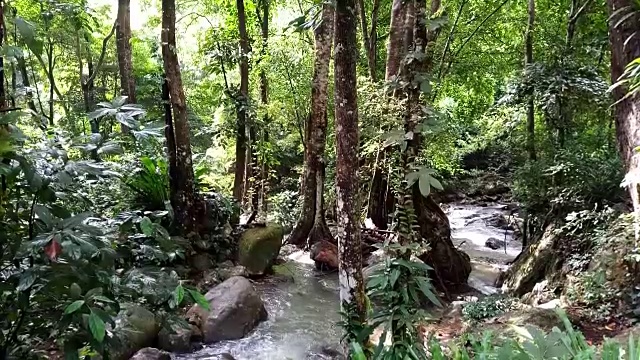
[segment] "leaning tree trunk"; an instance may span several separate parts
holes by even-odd
[[[431,266],[442,286],[462,284],[466,283],[471,270],[470,260],[469,256],[455,247],[452,241],[450,224],[447,216],[431,196],[424,197],[420,190],[417,182],[412,189],[414,207],[420,229],[420,236],[427,241],[429,246],[429,251],[421,255],[420,259]],[[426,54],[419,60],[415,60],[408,64],[402,73],[406,81],[417,84],[408,88],[407,93],[407,110],[405,114],[405,131],[414,133],[413,139],[409,140],[406,157],[409,163],[418,158],[422,147],[422,135],[415,130],[421,119],[425,116],[421,102],[421,91],[417,77],[423,78],[424,74],[432,71],[432,60],[433,49],[438,33],[438,29],[427,31],[426,26],[427,12],[423,1],[415,0],[412,8],[408,12],[406,29],[413,34],[405,34],[405,41],[411,40],[413,44],[413,52]],[[440,0],[432,0],[430,12],[434,14],[440,9]]]
[[[171,195],[171,201],[173,208],[176,222],[186,236],[196,235],[200,226],[204,225],[199,221],[204,210],[203,205],[195,189],[190,138],[190,130],[187,115],[186,101],[182,83],[180,67],[176,51],[175,26],[176,17],[175,8],[175,0],[162,0],[162,53],[171,107],[173,114],[173,130],[175,149],[175,169],[169,173],[177,175],[170,178],[174,191]]]
[[[233,194],[234,198],[239,204],[243,204],[243,197],[245,193],[245,183],[247,160],[247,153],[246,117],[247,117],[246,109],[248,101],[249,73],[248,55],[249,51],[249,45],[246,24],[246,18],[244,0],[237,0],[236,3],[238,14],[238,21],[240,44],[240,93],[236,100],[237,117],[236,134],[236,157],[235,172]]]
[[[613,89],[613,94],[616,101],[614,113],[616,126],[616,134],[619,150],[627,170],[626,183],[628,185],[636,217],[636,239],[639,234],[640,208],[640,196],[638,187],[640,183],[640,161],[639,156],[635,149],[640,145],[640,99],[637,94],[625,98],[628,88],[620,86]],[[609,20],[609,34],[611,46],[611,75],[613,83],[617,82],[623,73],[626,65],[635,59],[640,57],[640,37],[636,36],[640,28],[640,15],[636,12],[633,0],[607,0],[608,5],[611,15],[618,14]],[[621,9],[627,8],[635,13],[630,15]],[[627,18],[621,22],[622,16]]]
[[[118,8],[116,26],[116,42],[117,54],[120,77],[121,94],[127,97],[127,103],[136,103],[135,83],[135,79],[133,75],[132,57],[131,36],[130,13],[130,0],[118,0]],[[128,132],[127,125],[121,125],[122,132]]]
[[[324,152],[326,144],[327,110],[329,71],[329,66],[331,53],[334,17],[334,9],[330,4],[324,4],[322,10],[322,22],[315,30],[315,53],[314,74],[312,83],[311,112],[306,125],[306,136],[305,166],[303,178],[303,197],[301,214],[296,226],[290,235],[289,242],[299,246],[313,243],[323,240],[334,241],[324,219],[323,199],[324,167]]]
[[[356,42],[356,12],[354,0],[338,0],[336,4],[335,53],[334,71],[335,79],[336,153],[337,157],[336,184],[338,223],[339,276],[341,305],[344,312],[354,309],[360,322],[366,321],[366,308],[362,264],[358,194],[359,189],[358,168],[359,134],[358,121],[356,68],[357,57]]]

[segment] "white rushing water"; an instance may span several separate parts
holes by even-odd
[[[337,274],[317,275],[308,253],[298,252],[289,255],[287,266],[294,277],[294,282],[274,282],[256,283],[256,287],[261,295],[269,314],[269,319],[259,325],[253,332],[243,339],[223,342],[206,346],[198,352],[175,356],[175,360],[208,360],[221,353],[229,353],[238,360],[315,360],[326,359],[317,353],[318,349],[323,346],[338,348],[340,330],[336,324],[339,319],[339,313]],[[507,214],[504,206],[489,206],[461,205],[451,204],[447,210],[451,224],[454,243],[470,255],[474,268],[468,283],[480,291],[489,293],[496,290],[491,285],[501,266],[516,257],[520,251],[521,244],[514,240],[513,233],[487,224],[490,218],[498,214]],[[506,241],[506,249],[491,250],[484,244],[490,237]]]

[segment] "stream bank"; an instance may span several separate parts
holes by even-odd
[[[288,255],[285,264],[276,267],[277,277],[268,277],[253,283],[262,299],[269,315],[267,320],[259,324],[256,329],[243,339],[226,341],[206,346],[194,353],[175,355],[175,360],[212,360],[222,353],[228,353],[238,360],[309,360],[336,359],[330,350],[339,348],[340,330],[336,324],[339,320],[338,282],[336,273],[323,274],[316,271],[312,260],[306,252],[297,251]],[[446,208],[451,224],[454,244],[469,254],[472,260],[473,270],[468,283],[480,293],[491,294],[497,291],[493,284],[501,269],[518,255],[521,245],[515,238],[513,231],[508,229],[508,206],[499,204],[473,204],[451,203]],[[499,249],[490,249],[486,244],[491,239],[504,241]]]

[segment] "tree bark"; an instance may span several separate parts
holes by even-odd
[[[388,81],[397,76],[402,62],[407,50],[404,46],[404,27],[408,1],[402,0],[393,0],[391,17],[387,53],[385,80]]]
[[[377,39],[377,20],[380,4],[380,0],[374,0],[373,6],[371,27],[371,31],[369,33],[369,28],[367,24],[366,10],[364,0],[357,0],[357,5],[361,26],[363,42],[370,77],[373,82],[377,81],[376,65]]]
[[[528,95],[527,106],[527,149],[530,161],[535,161],[537,157],[535,143],[535,112],[533,91]],[[525,39],[525,69],[533,63],[533,34],[535,23],[535,0],[529,0],[528,5],[528,24]]]
[[[338,0],[336,4],[335,45],[335,60],[334,64],[335,86],[336,152],[337,157],[336,184],[338,223],[339,276],[341,305],[343,309],[353,307],[360,321],[364,323],[366,319],[366,309],[364,285],[362,270],[362,261],[358,195],[359,189],[358,167],[359,135],[358,120],[356,66],[357,61],[356,40],[356,12],[354,0]]]
[[[613,96],[616,101],[614,111],[618,147],[627,172],[625,180],[630,192],[636,218],[636,240],[639,235],[640,207],[640,196],[638,187],[640,183],[640,160],[636,149],[640,144],[640,99],[637,94],[624,98],[627,94],[628,88],[620,86],[613,89]],[[623,73],[626,65],[640,56],[640,37],[636,36],[640,28],[640,16],[634,6],[634,0],[607,0],[608,7],[611,15],[618,14],[609,20],[609,37],[611,45],[611,83],[617,82]],[[627,16],[626,12],[618,10],[629,7],[635,13],[620,23],[623,16]]]
[[[417,183],[412,187],[414,209],[417,217],[421,237],[427,241],[430,250],[418,257],[430,265],[443,286],[465,284],[471,271],[470,257],[466,254],[455,248],[452,241],[450,224],[446,215],[431,196],[423,196]],[[417,80],[413,77],[422,78],[433,70],[433,48],[439,32],[438,30],[427,31],[426,26],[427,13],[424,2],[415,0],[409,15],[414,14],[416,16],[407,16],[408,21],[413,17],[413,34],[404,38],[411,38],[413,43],[412,50],[417,53],[425,53],[423,57],[414,59],[404,70],[405,81],[416,84]],[[422,146],[422,135],[414,130],[424,115],[421,102],[420,85],[409,86],[407,93],[407,109],[405,115],[405,131],[414,133],[413,138],[408,141],[405,165],[410,165],[419,157]],[[440,0],[432,0],[431,4],[430,13],[434,14],[440,10]]]
[[[127,103],[136,103],[135,80],[133,74],[132,57],[131,36],[130,13],[130,0],[118,0],[118,7],[116,27],[116,42],[117,54],[120,77],[121,94],[127,97]],[[125,133],[129,131],[126,125],[121,125],[121,130]]]
[[[175,26],[176,17],[175,8],[175,0],[162,0],[162,54],[171,107],[173,114],[173,129],[175,144],[175,171],[169,172],[176,175],[171,177],[172,187],[176,191],[171,196],[171,201],[175,216],[175,220],[185,235],[189,237],[197,233],[198,227],[204,224],[199,222],[203,209],[203,205],[195,189],[190,139],[190,135],[185,96],[183,88],[179,63],[176,51]]]
[[[260,165],[259,188],[258,195],[259,209],[265,217],[268,210],[267,201],[269,167],[268,166],[268,156],[264,150],[261,154]],[[263,61],[267,54],[269,33],[270,0],[260,0],[261,9],[257,9],[259,15],[262,9],[262,14],[259,18],[260,22],[262,42],[261,55]],[[269,87],[269,83],[264,64],[260,72],[260,86],[261,104],[267,108],[269,101],[268,93]],[[265,144],[269,142],[269,132],[268,127],[270,120],[268,112],[265,112],[262,129],[262,139]]]
[[[410,1],[398,0],[394,0],[392,6],[387,53],[385,76],[385,81],[390,81],[399,75],[400,68],[407,51],[405,40],[405,28],[407,12],[410,5]],[[388,190],[388,180],[385,174],[385,169],[380,168],[379,163],[383,162],[387,155],[385,150],[379,150],[380,154],[377,157],[376,162],[373,166],[373,171],[367,209],[367,216],[378,229],[387,229],[388,217],[392,210],[393,196]]]
[[[236,136],[236,158],[234,184],[233,194],[234,198],[239,204],[243,204],[243,197],[245,193],[245,181],[247,161],[246,107],[248,102],[249,72],[248,56],[249,50],[249,45],[246,24],[246,18],[244,0],[236,0],[236,4],[238,13],[239,39],[240,47],[240,93],[236,100],[237,113]]]
[[[289,242],[298,246],[311,244],[323,240],[334,241],[324,219],[323,198],[323,191],[318,185],[318,178],[324,184],[324,152],[326,144],[327,112],[329,68],[331,54],[334,18],[334,9],[330,4],[324,4],[322,10],[322,22],[315,30],[315,50],[314,73],[312,82],[311,113],[307,120],[305,128],[306,136],[305,166],[304,170],[302,194],[303,198],[300,217],[289,238]],[[316,214],[319,208],[321,214]],[[313,229],[318,226],[321,229]]]

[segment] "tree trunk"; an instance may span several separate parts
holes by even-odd
[[[268,156],[264,150],[261,154],[260,165],[259,188],[258,194],[259,210],[265,218],[268,210],[267,204],[268,178],[269,171],[268,164]],[[261,58],[263,61],[267,54],[269,33],[270,0],[260,0],[262,15],[258,17],[261,19],[261,35],[262,39]],[[260,72],[260,86],[261,102],[263,106],[267,107],[269,102],[268,97],[268,79],[264,65]],[[270,121],[268,112],[265,112],[262,129],[262,139],[264,144],[268,143],[269,139],[269,132],[268,128]],[[257,9],[259,15],[261,9]]]
[[[362,261],[358,194],[359,190],[358,167],[359,136],[357,98],[356,65],[357,61],[356,38],[356,12],[354,0],[338,0],[336,4],[335,47],[335,93],[336,151],[337,159],[336,182],[338,229],[339,276],[341,305],[343,310],[353,308],[361,322],[366,321],[366,309],[364,285],[362,270]]]
[[[239,204],[243,204],[243,197],[245,192],[244,185],[246,173],[247,157],[246,110],[248,99],[249,66],[248,61],[249,46],[246,25],[246,17],[244,4],[244,0],[236,0],[236,4],[238,13],[238,20],[240,44],[240,93],[236,100],[237,113],[236,140],[236,156],[235,173],[233,194],[234,198]]]
[[[527,106],[527,149],[530,161],[536,161],[535,134],[535,112],[533,92],[533,91],[528,95]],[[526,46],[525,55],[525,68],[533,63],[533,34],[535,22],[535,0],[529,0],[528,5],[528,24],[525,39]]]
[[[404,36],[404,27],[408,1],[402,0],[393,0],[388,43],[387,54],[385,80],[388,81],[397,76],[402,62],[406,53],[406,49],[403,42]]]
[[[377,78],[376,73],[376,60],[375,43],[377,42],[376,27],[376,21],[377,9],[379,6],[379,0],[375,0],[373,5],[374,9],[372,19],[372,29],[370,33],[367,22],[366,10],[364,0],[357,0],[357,5],[361,26],[363,42],[370,78],[375,82]]]
[[[316,215],[319,201],[322,205],[322,190],[318,185],[318,177],[324,184],[324,152],[326,144],[327,110],[329,71],[329,66],[331,54],[334,17],[334,9],[330,4],[324,4],[322,10],[322,22],[315,30],[315,51],[314,74],[312,83],[311,112],[305,127],[306,136],[305,167],[303,176],[302,201],[301,215],[289,238],[289,242],[299,246],[315,242],[322,240],[327,240],[334,242],[324,220],[324,213]],[[312,230],[315,226],[322,228]],[[328,237],[320,238],[320,234]]]
[[[175,216],[175,220],[185,235],[190,236],[197,234],[198,227],[203,224],[199,222],[203,209],[203,205],[198,196],[195,188],[190,139],[190,135],[185,96],[182,83],[180,68],[176,51],[175,26],[176,17],[175,8],[175,0],[162,0],[162,47],[163,63],[166,76],[171,107],[173,114],[173,131],[175,139],[175,171],[170,172],[176,176],[171,177],[172,187],[176,191],[171,196],[171,201]]]
[[[450,224],[446,215],[431,196],[423,196],[417,182],[412,188],[414,208],[420,228],[419,231],[422,238],[428,241],[429,251],[418,257],[432,267],[442,286],[465,284],[471,271],[470,257],[455,247],[452,242]],[[415,60],[409,64],[402,74],[407,77],[404,81],[417,82],[414,78],[431,72],[433,67],[432,60],[433,48],[438,35],[438,30],[427,31],[426,26],[427,12],[423,1],[415,0],[413,9],[409,11],[408,15],[416,14],[405,18],[409,21],[413,17],[413,34],[404,38],[413,40],[413,52],[426,54],[421,60]],[[406,158],[407,164],[411,164],[420,154],[422,147],[422,135],[414,130],[424,115],[421,102],[420,86],[416,85],[409,87],[407,95],[407,110],[405,114],[405,132],[414,131],[414,136],[408,143]],[[440,7],[440,0],[432,0],[430,14],[436,13]]]
[[[638,187],[640,183],[640,162],[639,155],[635,150],[640,144],[640,99],[637,94],[623,99],[629,89],[620,85],[613,90],[613,94],[616,101],[614,112],[616,127],[616,136],[620,153],[626,167],[627,173],[625,180],[630,192],[636,217],[636,240],[639,234],[640,208],[640,196]],[[607,0],[610,14],[619,14],[609,19],[609,34],[611,46],[611,71],[612,83],[617,82],[624,71],[626,65],[640,56],[640,38],[636,35],[640,28],[640,15],[636,12],[625,20],[618,24],[623,16],[627,16],[627,12],[620,13],[619,9],[628,8],[635,12],[634,0]]]
[[[121,94],[127,97],[127,103],[136,103],[135,83],[135,79],[133,75],[131,38],[130,11],[130,0],[118,0],[118,6],[116,32],[116,42],[117,54],[120,77]],[[121,130],[126,133],[129,130],[126,125],[121,125]]]

